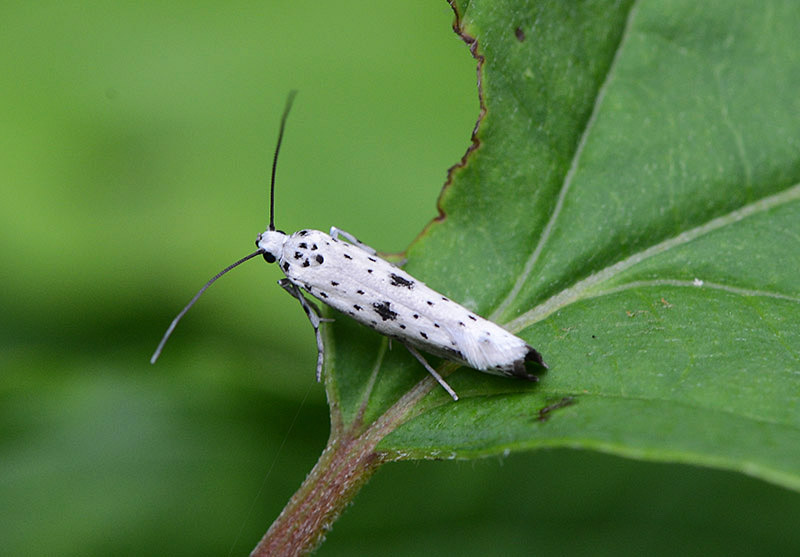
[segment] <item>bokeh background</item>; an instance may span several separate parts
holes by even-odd
[[[278,268],[251,261],[216,284],[184,320],[156,367],[147,360],[169,321],[198,288],[219,269],[251,251],[268,218],[267,181],[279,118],[289,89],[299,89],[278,168],[277,225],[286,230],[340,226],[383,251],[402,251],[436,213],[435,202],[448,170],[465,152],[478,112],[474,59],[450,28],[453,16],[445,1],[416,0],[405,2],[179,2],[163,3],[4,2],[0,8],[0,279],[0,555],[238,555],[248,553],[314,464],[330,428],[322,389],[314,380],[315,347],[312,332],[297,303],[277,287]],[[695,553],[716,554],[783,553],[800,548],[798,495],[739,475],[678,466],[646,464],[590,453],[556,450],[471,462],[392,464],[379,471],[328,535],[319,555],[510,554]]]

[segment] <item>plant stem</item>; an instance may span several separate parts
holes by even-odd
[[[371,436],[364,435],[354,438],[332,439],[305,480],[253,551],[252,556],[284,555],[288,556],[305,555],[314,550],[323,540],[325,534],[344,508],[352,499],[362,486],[377,469],[381,462],[374,449],[378,439],[370,442]]]
[[[252,552],[251,557],[262,557],[275,555],[296,556],[309,554],[324,540],[324,536],[333,523],[375,471],[385,462],[384,456],[375,450],[379,442],[392,431],[420,411],[419,401],[437,385],[433,378],[427,377],[412,388],[382,415],[364,430],[359,419],[345,430],[334,426],[325,449],[310,473]],[[443,371],[443,375],[449,375],[457,366],[448,364]],[[449,403],[449,397],[443,400]]]

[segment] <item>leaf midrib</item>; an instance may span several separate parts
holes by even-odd
[[[512,305],[527,282],[556,225],[579,165],[582,155],[600,112],[602,105],[616,69],[620,55],[629,36],[633,20],[638,9],[639,1],[637,0],[631,7],[615,53],[602,84],[599,88],[591,114],[582,133],[559,192],[557,200],[550,218],[544,228],[537,244],[525,263],[521,273],[510,291],[487,319],[497,322],[508,308]]]

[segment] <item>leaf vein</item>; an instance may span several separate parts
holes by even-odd
[[[762,290],[744,288],[725,284],[706,281],[700,281],[696,279],[692,281],[676,279],[656,279],[648,280],[634,281],[591,293],[586,294],[583,299],[588,299],[600,297],[636,288],[652,286],[666,286],[715,289],[747,297],[765,297],[783,300],[800,304],[800,297],[787,295],[777,292]]]
[[[800,199],[800,184],[796,184],[782,192],[764,198],[709,221],[703,225],[693,228],[632,255],[596,272],[555,295],[506,324],[506,328],[515,333],[544,318],[559,309],[586,297],[587,291],[640,263],[650,258],[692,241],[700,237],[754,215],[784,204]]]
[[[503,313],[515,300],[524,286],[533,270],[545,246],[549,240],[562,211],[565,200],[578,168],[581,157],[599,114],[602,104],[615,72],[623,47],[631,33],[632,25],[638,5],[638,1],[633,4],[629,13],[624,30],[621,35],[619,44],[604,80],[599,89],[592,112],[586,124],[558,194],[557,200],[549,219],[533,251],[524,264],[523,269],[509,292],[489,317],[490,320],[497,321]]]

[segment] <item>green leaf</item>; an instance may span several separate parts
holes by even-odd
[[[401,348],[389,351],[386,341],[341,317],[328,331],[327,386],[335,432],[380,431],[379,453],[386,459],[470,458],[546,446],[566,446],[599,450],[639,458],[729,468],[800,490],[800,297],[800,96],[800,11],[795,3],[593,2],[462,2],[456,2],[457,26],[478,57],[483,112],[471,150],[453,171],[439,201],[441,214],[408,250],[407,270],[440,292],[509,328],[542,352],[551,369],[535,385],[494,377],[462,367],[447,379],[463,399],[454,403]]]

